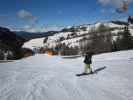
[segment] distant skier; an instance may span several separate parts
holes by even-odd
[[[85,66],[84,70],[84,74],[92,74],[93,73],[91,65],[92,63],[92,55],[95,53],[91,52],[86,52],[85,59],[84,60]]]

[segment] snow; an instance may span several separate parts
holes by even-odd
[[[127,50],[129,51],[120,51],[111,53],[107,53],[94,56],[93,60],[94,59],[96,61],[101,60],[101,59],[105,61],[110,60],[116,60],[114,61],[121,60],[128,60],[133,59],[133,55],[132,57],[133,51],[131,50]]]
[[[120,28],[124,28],[126,26],[124,25],[120,25],[116,24],[109,22],[111,23],[105,23],[105,25],[109,26],[111,28],[117,28],[115,27]]]
[[[86,24],[78,26],[72,26],[77,29],[79,30],[76,32],[60,32],[56,34],[52,35],[54,36],[49,36],[47,42],[45,44],[47,47],[52,48],[57,46],[60,41],[61,37],[63,41],[60,42],[64,43],[70,47],[74,47],[79,46],[79,38],[77,37],[80,37],[80,39],[83,39],[84,37],[88,37],[90,32],[95,29],[99,29],[97,28],[102,24],[110,28],[114,28],[115,29],[111,31],[112,35],[114,35],[113,38],[113,40],[116,40],[117,38],[117,33],[123,31],[123,28],[126,26],[124,25],[115,24],[111,22],[98,22],[94,24]],[[129,26],[129,29],[132,35],[133,35],[133,27],[131,26]],[[85,26],[86,30],[83,30],[79,28],[84,28]]]
[[[133,37],[133,28],[128,30],[130,31],[130,32]]]
[[[36,38],[38,39],[33,39],[25,43],[24,43],[23,47],[32,49],[36,47],[43,47],[43,44],[44,38]]]
[[[80,45],[79,41],[83,38],[82,37],[78,37],[76,38],[68,39],[61,42],[63,44],[64,43],[70,47],[80,46],[78,45]]]
[[[119,52],[102,54],[93,56],[93,69],[102,68],[100,67],[106,66],[107,68],[93,75],[80,77],[76,77],[75,74],[80,73],[83,71],[84,64],[83,63],[83,58],[69,59],[64,59],[60,56],[51,56],[44,54],[40,54],[27,58],[13,62],[5,63],[0,63],[0,100],[133,100],[133,71],[132,73],[133,67],[132,68],[133,62],[133,50],[128,50],[130,51],[123,51]]]

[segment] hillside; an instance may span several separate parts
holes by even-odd
[[[0,39],[1,43],[4,43],[8,45],[9,44],[11,44],[11,46],[15,45],[18,46],[22,46],[25,41],[25,39],[20,36],[16,35],[15,33],[10,31],[10,30],[6,28],[0,27]]]
[[[44,46],[44,42],[43,44],[45,38],[44,36],[44,38],[40,38],[32,39],[27,42],[24,43],[23,47],[25,48],[29,48],[33,50],[35,48],[39,48]]]
[[[22,46],[26,40],[20,36],[16,35],[15,33],[11,31],[7,28],[0,27],[0,60],[4,59],[4,57],[3,57],[5,52],[9,52],[8,53],[10,52],[10,56],[9,59],[14,59],[19,58],[19,57],[21,50],[20,50]]]
[[[93,56],[93,60],[92,67],[93,65],[93,70],[96,69],[106,66],[106,69],[99,71],[98,74],[90,75],[91,76],[76,77],[75,74],[80,73],[83,71],[84,64],[83,63],[83,58],[71,59],[62,59],[62,57],[58,56],[41,55],[37,55],[10,63],[0,63],[0,71],[1,69],[0,76],[0,100],[75,100],[128,100],[132,100],[133,98],[133,77],[132,79],[133,73],[132,74],[133,66],[132,68],[133,62],[133,50],[129,50],[131,51],[124,51],[112,53],[110,53],[98,55]]]
[[[31,40],[32,39],[46,37],[51,36],[55,34],[55,33],[59,33],[56,31],[42,32],[33,32],[19,31],[14,31],[14,33],[17,33],[15,34],[27,40]]]
[[[53,34],[52,36],[48,36],[44,38],[43,44],[42,42],[42,37],[40,40],[39,38],[34,40],[34,39],[31,41],[37,41],[37,43],[42,44],[44,48],[58,48],[62,49],[59,47],[79,48],[78,49],[88,48],[86,46],[88,43],[88,39],[91,43],[92,38],[93,39],[95,38],[91,36],[95,34],[100,34],[104,33],[103,36],[103,37],[105,36],[109,36],[111,32],[112,40],[110,41],[116,41],[116,39],[118,36],[118,32],[122,32],[124,30],[125,26],[127,26],[128,23],[127,22],[117,21],[110,21],[108,22],[100,22],[92,24],[86,24],[77,26],[73,26],[65,28],[60,31],[57,31],[59,32]],[[25,47],[28,47],[26,48],[36,47],[40,47],[40,44],[39,46],[34,44],[30,41],[26,43],[25,42],[25,46],[27,44],[31,44]],[[129,30],[133,37],[133,26],[131,25],[127,27],[129,28]],[[104,30],[99,31],[99,27],[101,27],[101,26],[105,28]],[[105,44],[109,46],[111,44]],[[105,32],[101,32],[103,31],[105,30]],[[106,50],[109,51],[111,50]]]
[[[95,29],[96,31],[100,25],[103,25],[108,28],[112,35],[114,40],[116,39],[117,35],[118,32],[123,31],[124,28],[127,23],[121,22],[121,23],[116,21],[112,21],[110,22],[100,23],[100,22],[93,24],[86,25],[76,26],[66,29],[65,29],[58,33],[53,35],[54,36],[49,36],[47,42],[44,44],[50,48],[54,47],[59,43],[57,42],[61,42],[62,44],[64,43],[70,47],[80,46],[78,45],[80,45],[80,41],[81,41],[85,38],[89,38],[90,36],[90,34],[94,33]],[[132,35],[133,35],[133,27],[129,27],[129,29]]]

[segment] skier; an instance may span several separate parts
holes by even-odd
[[[84,61],[85,65],[84,70],[84,72],[80,74],[76,74],[76,76],[80,76],[92,74],[96,73],[92,71],[92,66],[91,68],[92,60],[92,55],[95,53],[91,52],[86,52],[85,58]]]
[[[92,55],[95,53],[90,52],[86,52],[85,59],[84,60],[85,66],[84,70],[84,74],[93,74],[92,67],[91,68],[92,60]]]

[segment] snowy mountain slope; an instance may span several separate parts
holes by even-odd
[[[43,47],[43,42],[45,38],[36,38],[38,39],[34,39],[27,41],[29,42],[25,42],[23,46],[24,48],[28,48],[32,49],[36,47]]]
[[[105,26],[110,28],[111,30],[112,28],[111,32],[113,36],[113,40],[117,39],[116,38],[117,33],[121,31],[123,31],[123,30],[125,26],[124,24],[119,24],[112,22],[102,22],[104,23],[97,22],[99,23],[91,24],[76,26],[74,26],[68,29],[68,28],[64,30],[66,31],[61,32],[57,32],[59,33],[52,35],[54,36],[49,36],[47,42],[44,44],[48,47],[51,48],[56,46],[61,40],[61,43],[65,43],[67,45],[69,42],[69,47],[79,46],[79,41],[86,37],[89,37],[90,36],[90,32],[95,29],[96,31],[100,25],[103,24]],[[133,28],[131,27],[129,27],[129,29],[132,35],[133,35]],[[73,41],[74,38],[74,43]]]
[[[48,36],[48,38],[46,42],[45,41],[44,46],[49,47],[47,48],[52,48],[56,47],[59,43],[63,44],[63,43],[69,46],[69,47],[73,47],[78,46],[80,45],[80,41],[87,37],[88,39],[90,35],[90,32],[93,30],[99,29],[97,28],[102,24],[107,27],[111,28],[112,30],[111,32],[113,36],[113,40],[116,40],[117,36],[117,33],[121,31],[123,31],[123,30],[125,26],[125,24],[120,24],[123,22],[119,23],[121,22],[118,23],[116,20],[116,22],[114,21],[112,22],[102,22],[104,23],[99,22],[94,24],[86,24],[78,26],[66,27],[68,28],[63,29],[63,30],[58,32],[51,36]],[[30,48],[34,46],[34,43],[31,41],[37,41],[37,43],[39,43],[43,44],[42,38],[37,38],[39,39],[34,39],[30,41],[29,41],[25,44],[23,44],[28,46],[25,46]],[[133,36],[133,28],[130,24],[129,29],[130,31]],[[36,47],[38,47],[37,44]],[[29,45],[26,44],[31,44]]]
[[[71,59],[63,59],[59,56],[40,55],[36,55],[25,59],[20,60],[10,63],[1,63],[0,66],[0,100],[133,100],[133,80],[132,76],[133,76],[132,70],[133,60],[128,58],[133,58],[133,50],[129,51],[126,51],[113,53],[109,53],[100,55],[93,56],[93,69],[102,68],[100,67],[106,66],[107,68],[101,71],[97,74],[91,75],[90,76],[76,77],[75,74],[80,73],[83,71],[83,58]],[[116,60],[116,58],[124,58],[124,60],[118,59],[120,60]],[[105,57],[112,59],[110,60],[106,60]]]

